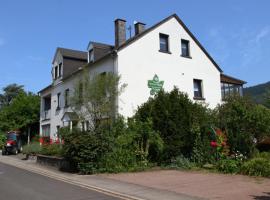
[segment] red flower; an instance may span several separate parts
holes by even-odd
[[[39,138],[39,141],[42,145],[44,143],[44,139],[43,138]]]
[[[53,144],[53,140],[51,138],[49,144]]]
[[[216,141],[211,141],[210,145],[214,148],[216,148],[218,146]]]

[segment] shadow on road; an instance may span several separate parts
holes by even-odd
[[[265,195],[257,196],[252,196],[254,200],[270,200],[270,192],[264,192]]]

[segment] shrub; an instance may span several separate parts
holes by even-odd
[[[270,177],[270,160],[266,158],[258,157],[259,158],[254,158],[244,163],[241,169],[241,173],[246,174],[244,175],[259,176]]]
[[[23,150],[22,153],[24,154],[31,155],[29,154],[34,155],[39,154],[41,151],[41,147],[39,143],[35,142],[34,142],[32,143],[31,143],[27,145],[23,146]]]
[[[139,107],[134,117],[140,121],[146,121],[147,119],[151,119],[153,123],[153,129],[159,132],[161,137],[164,142],[164,150],[162,155],[149,155],[153,158],[151,159],[162,162],[170,162],[170,159],[182,154],[187,157],[191,156],[194,145],[195,140],[197,133],[204,133],[209,125],[211,118],[209,113],[207,109],[203,106],[199,104],[193,102],[189,99],[188,95],[181,92],[175,87],[171,92],[167,92],[161,91],[153,98],[151,98],[145,103]]]
[[[61,145],[57,144],[45,144],[47,145],[42,145],[41,149],[40,154],[44,155],[53,156],[61,156],[63,155]]]
[[[225,159],[222,159],[218,161],[216,166],[217,170],[224,173],[228,173],[235,174],[239,172],[241,167],[241,162],[238,161],[233,159],[228,159],[229,158]]]
[[[235,152],[239,151],[246,156],[251,157],[255,149],[255,144],[254,139],[256,138],[257,140],[265,136],[270,134],[270,110],[260,105],[257,105],[251,102],[249,99],[238,96],[227,98],[227,102],[217,107],[216,112],[217,110],[217,126],[221,128],[226,132],[231,152]]]
[[[172,168],[188,169],[190,169],[194,167],[195,167],[195,163],[191,162],[190,159],[187,158],[182,155],[178,156],[177,155],[176,159],[172,159],[171,163],[169,167]]]
[[[3,149],[4,146],[6,141],[6,135],[4,133],[0,132],[0,150]]]

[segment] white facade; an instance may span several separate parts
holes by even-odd
[[[171,91],[175,85],[182,91],[187,93],[192,100],[194,95],[193,84],[193,79],[198,79],[202,80],[203,97],[205,98],[205,102],[212,108],[221,102],[220,76],[220,72],[213,64],[205,54],[192,39],[175,18],[172,18],[133,43],[118,52],[118,72],[121,76],[121,81],[128,84],[124,93],[121,95],[119,105],[120,113],[126,116],[132,116],[139,105],[147,101],[150,95],[150,90],[147,86],[147,81],[152,79],[155,74],[158,75],[159,79],[164,81],[164,87],[165,91]],[[159,51],[159,34],[161,33],[169,35],[169,49],[172,54],[164,53]],[[190,43],[190,54],[191,58],[181,57],[181,39],[187,39]]]
[[[138,106],[147,101],[150,96],[150,89],[147,84],[149,79],[151,81],[156,74],[162,82],[164,81],[163,89],[166,91],[172,90],[174,86],[178,87],[180,91],[187,93],[190,99],[194,100],[194,79],[201,80],[202,97],[199,101],[208,105],[213,108],[218,104],[222,102],[221,97],[221,79],[220,81],[221,72],[198,43],[194,39],[181,24],[176,17],[172,16],[149,31],[122,48],[113,48],[111,55],[107,56],[89,65],[90,72],[89,76],[105,72],[113,72],[121,76],[121,84],[128,84],[125,90],[118,99],[118,112],[125,117],[131,117],[135,112]],[[54,139],[57,135],[57,128],[64,125],[62,118],[66,112],[71,112],[70,108],[65,108],[65,90],[69,89],[71,95],[73,90],[75,82],[80,78],[82,73],[77,73],[65,79],[60,78],[54,81],[51,87],[40,91],[41,101],[41,110],[40,131],[41,135],[44,135],[43,125],[50,125],[50,137]],[[169,53],[160,52],[160,34],[164,34],[168,35],[169,47]],[[181,56],[181,39],[189,41],[189,46],[190,58]],[[47,112],[48,117],[44,119],[44,98],[50,97],[51,104],[49,113]],[[64,61],[61,54],[57,53],[53,63],[53,67]],[[58,99],[60,93],[59,109],[57,109]],[[62,66],[61,70],[65,70]]]

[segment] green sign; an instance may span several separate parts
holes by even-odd
[[[152,80],[148,80],[148,86],[151,90],[150,89],[150,94],[153,95],[157,94],[163,86],[164,82],[165,81],[159,81],[159,79],[157,75],[155,75]]]

